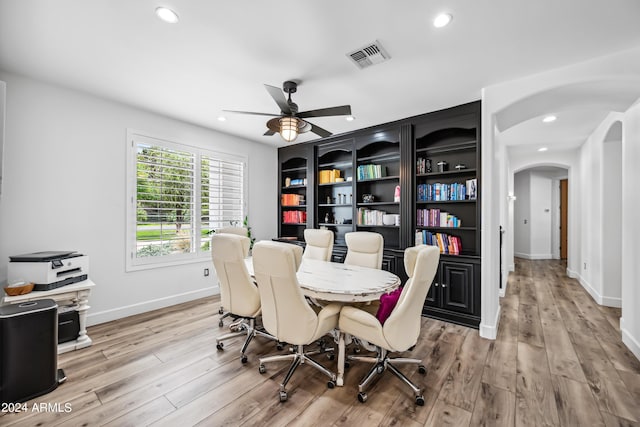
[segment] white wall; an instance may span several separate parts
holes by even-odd
[[[622,158],[622,228],[624,232],[622,236],[622,316],[620,322],[623,342],[633,351],[636,357],[640,359],[640,312],[638,308],[640,304],[640,287],[637,282],[640,277],[640,223],[637,218],[640,211],[640,192],[638,188],[640,181],[640,168],[637,163],[640,158],[640,101],[626,112],[623,119]]]
[[[605,213],[609,208],[608,203],[614,203],[614,208],[619,212],[621,203],[613,201],[612,196],[620,200],[620,183],[617,189],[609,189],[612,183],[621,181],[620,158],[615,159],[608,150],[605,156],[605,139],[612,126],[619,126],[624,116],[620,113],[611,113],[605,119],[594,131],[583,145],[580,152],[580,159],[582,171],[581,182],[585,184],[580,203],[582,217],[581,232],[583,239],[580,247],[581,261],[578,279],[585,288],[599,304],[620,307],[619,281],[615,283],[611,281],[617,279],[605,276],[605,270],[615,268],[615,259],[610,258],[613,254],[605,251],[611,237],[604,232],[610,232],[605,225]],[[619,245],[620,239],[619,235],[613,238]]]
[[[622,231],[622,140],[603,142],[602,160],[603,172],[603,196],[601,210],[602,214],[602,255],[603,259],[602,266],[602,293],[604,298],[615,301],[619,301],[621,297],[622,269],[622,249],[621,245]],[[613,126],[620,126],[618,123]]]
[[[125,273],[125,203],[126,129],[130,128],[197,146],[247,156],[249,171],[249,219],[256,239],[271,238],[277,234],[277,149],[273,147],[249,141],[78,92],[54,86],[0,71],[0,80],[7,81],[6,127],[4,185],[0,208],[0,280],[6,279],[7,256],[43,250],[76,250],[90,256],[90,275],[97,285],[91,295],[88,322],[93,324],[173,304],[217,292],[217,282],[213,276],[203,277],[203,268],[213,266],[208,262]]]

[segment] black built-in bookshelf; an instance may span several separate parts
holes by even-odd
[[[293,193],[304,196],[305,204],[301,206],[279,206],[280,219],[279,236],[303,244],[304,228],[326,228],[334,232],[335,237],[333,261],[341,262],[346,254],[344,234],[351,231],[374,231],[383,235],[385,243],[383,268],[396,273],[405,281],[403,257],[404,249],[416,243],[416,233],[426,232],[450,236],[461,247],[458,255],[442,253],[439,268],[424,306],[423,314],[456,323],[478,327],[480,319],[480,187],[480,101],[307,143],[279,148],[280,180],[280,196]],[[454,200],[425,200],[419,193],[420,186],[438,185],[456,189]],[[450,224],[460,226],[418,225],[419,210],[449,213]],[[282,213],[293,210],[306,211],[306,224],[290,224],[282,221]],[[399,225],[381,222],[382,212],[387,215],[399,215]],[[307,186],[286,186],[286,179],[299,179],[304,176],[307,180]],[[475,198],[470,198],[468,184],[475,179]],[[425,161],[420,164],[419,159],[429,159],[432,167],[427,171]],[[441,171],[437,165],[447,161],[447,168]],[[364,199],[364,195],[372,195],[374,200]],[[396,187],[401,187],[398,201]]]

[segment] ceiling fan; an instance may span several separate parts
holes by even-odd
[[[280,114],[227,110],[222,111],[245,114],[268,116],[276,116],[265,123],[268,129],[263,135],[269,136],[279,133],[285,141],[290,142],[294,141],[300,133],[304,133],[310,131],[321,137],[326,137],[332,135],[332,133],[303,119],[318,117],[334,116],[345,115],[351,115],[351,109],[350,105],[339,106],[299,112],[297,104],[292,101],[291,94],[296,92],[298,83],[291,81],[284,81],[282,89],[265,84],[266,89],[281,110]],[[285,98],[283,91],[288,94],[288,98]]]

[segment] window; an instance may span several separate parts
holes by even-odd
[[[246,209],[246,158],[225,154],[150,137],[129,131],[127,140],[129,155],[127,173],[127,271],[196,261],[209,258],[210,231],[217,228],[242,223]]]

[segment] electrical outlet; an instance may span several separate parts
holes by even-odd
[[[209,270],[208,268],[204,268],[204,275],[205,277],[209,276]]]

